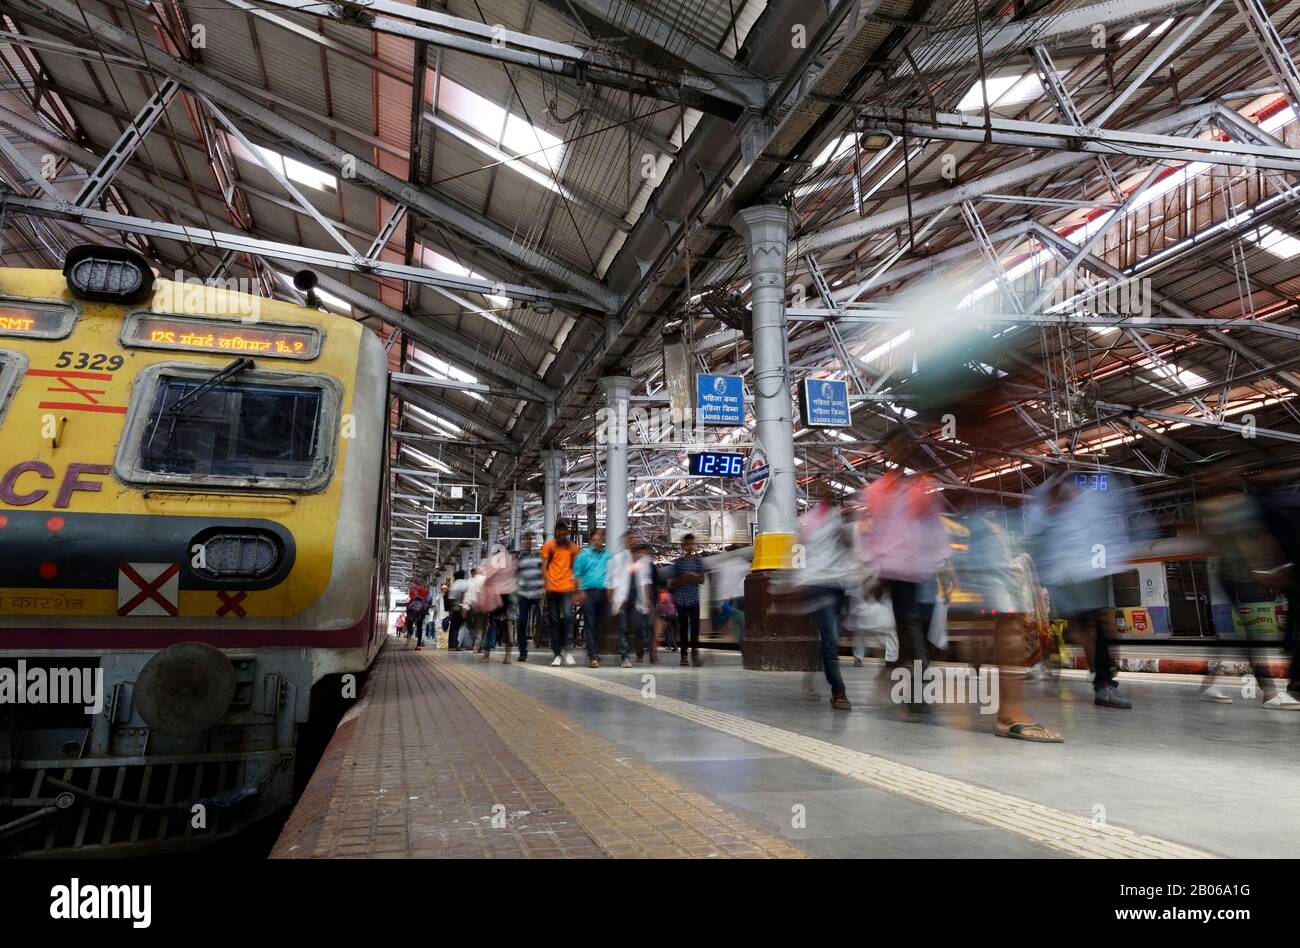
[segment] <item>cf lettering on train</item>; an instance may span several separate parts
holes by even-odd
[[[0,503],[14,507],[29,506],[40,502],[49,496],[52,486],[40,486],[40,481],[59,482],[54,507],[61,509],[70,508],[75,493],[82,492],[99,492],[102,488],[102,481],[90,479],[84,475],[103,477],[111,471],[109,465],[82,463],[69,463],[60,478],[55,469],[45,462],[33,459],[15,464],[0,476]]]

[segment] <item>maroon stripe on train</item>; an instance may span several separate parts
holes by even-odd
[[[376,609],[371,605],[360,622],[349,628],[329,630],[297,629],[251,629],[245,624],[234,622],[227,628],[196,630],[171,627],[146,629],[114,628],[58,629],[46,628],[0,628],[0,650],[23,649],[160,649],[179,642],[202,641],[217,647],[231,649],[257,647],[288,646],[328,648],[364,647],[368,642]]]

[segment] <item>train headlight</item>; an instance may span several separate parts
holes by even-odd
[[[140,303],[149,298],[153,291],[154,275],[147,261],[140,255],[124,248],[89,245],[81,245],[70,251],[66,257],[63,272],[67,283],[73,295],[81,299],[119,303]]]
[[[215,580],[260,579],[273,573],[281,560],[281,548],[278,539],[271,535],[260,531],[241,532],[222,530],[218,532],[207,532],[196,537],[190,547],[200,551],[193,564],[194,572],[206,578]]]

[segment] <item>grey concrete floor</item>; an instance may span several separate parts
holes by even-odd
[[[815,704],[800,697],[803,674],[744,672],[735,653],[712,653],[703,668],[679,668],[672,652],[657,666],[569,668],[565,674],[594,676],[639,689],[643,672],[654,671],[659,694],[819,739],[1089,818],[1102,811],[1110,824],[1230,857],[1291,857],[1300,850],[1295,830],[1300,827],[1300,714],[1264,710],[1259,699],[1245,700],[1233,684],[1234,705],[1213,705],[1197,700],[1197,680],[1138,675],[1122,676],[1121,689],[1135,704],[1130,712],[1095,707],[1090,682],[1076,675],[1051,683],[1026,683],[1026,702],[1033,717],[1065,733],[1064,745],[1035,745],[994,737],[994,715],[980,715],[974,706],[939,706],[923,725],[898,721],[879,666],[840,663],[854,711],[832,712],[823,677],[815,679],[823,698]],[[933,808],[637,702],[567,684],[562,677],[499,664],[499,657],[483,669],[568,715],[587,728],[816,856],[985,858],[990,857],[1053,857],[1060,854],[1019,836]],[[794,807],[803,807],[807,825],[792,827]],[[533,653],[530,661],[543,665],[551,656]]]

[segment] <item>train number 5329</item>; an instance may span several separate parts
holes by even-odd
[[[55,365],[56,368],[82,369],[116,371],[122,367],[124,361],[122,356],[118,355],[109,356],[103,353],[94,353],[66,351],[60,353]]]

